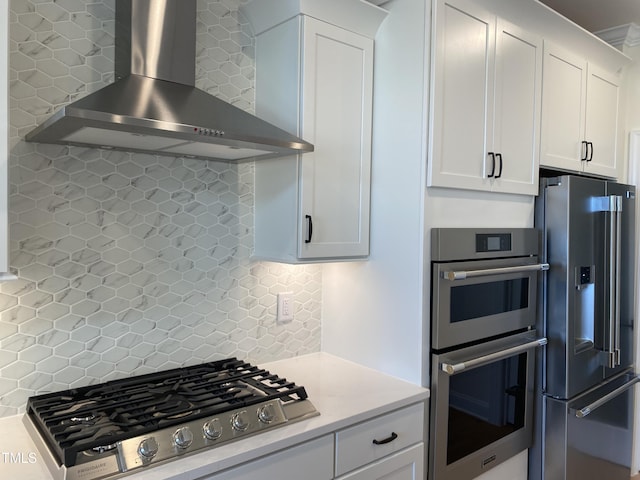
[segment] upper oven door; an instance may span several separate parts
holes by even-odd
[[[537,290],[537,272],[546,269],[549,265],[539,264],[536,256],[459,262],[434,263],[432,271],[432,347],[437,350],[505,333],[535,325]]]

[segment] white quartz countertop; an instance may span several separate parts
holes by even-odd
[[[146,467],[143,471],[130,474],[124,478],[135,480],[193,480],[323,435],[402,407],[425,400],[429,397],[429,390],[325,353],[317,353],[259,365],[275,374],[305,387],[309,399],[320,413],[318,416],[282,427],[266,431],[260,434],[151,467]],[[27,480],[50,480],[54,478],[50,474],[39,452],[29,437],[22,423],[22,415],[0,419],[0,478]]]

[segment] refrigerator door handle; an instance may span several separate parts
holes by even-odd
[[[620,277],[621,261],[621,229],[622,197],[613,195],[610,198],[610,218],[609,233],[610,237],[609,246],[609,276],[610,280],[609,285],[609,333],[608,350],[606,353],[606,367],[613,368],[620,365],[620,285],[621,281]]]
[[[583,418],[587,416],[598,408],[626,391],[632,387],[640,381],[640,376],[636,376],[623,385],[614,390],[606,395],[600,398],[594,402],[580,409],[576,409],[575,416],[578,418]]]
[[[607,320],[608,340],[604,346],[602,363],[609,368],[614,368],[620,365],[620,308],[621,234],[622,212],[622,196],[615,195],[594,198],[594,210],[608,213],[608,261],[609,273],[608,292],[609,300]]]
[[[442,371],[451,376],[459,373],[465,370],[481,366],[507,358],[511,356],[525,352],[528,350],[548,344],[547,338],[542,337],[529,342],[492,353],[473,358],[465,361],[453,364],[442,362],[441,367]]]

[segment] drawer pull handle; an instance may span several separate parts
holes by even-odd
[[[378,440],[374,439],[372,444],[379,445],[386,444],[391,442],[398,438],[398,435],[394,432],[392,432],[390,436],[382,440]]]

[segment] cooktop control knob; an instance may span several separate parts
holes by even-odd
[[[178,448],[185,449],[191,445],[193,441],[193,434],[188,427],[180,427],[173,435],[173,439],[174,443]]]
[[[154,437],[150,437],[141,441],[138,447],[138,452],[141,457],[145,460],[150,460],[155,457],[158,452],[159,447],[157,442]]]
[[[219,438],[222,434],[222,426],[220,421],[217,417],[203,424],[203,432],[206,438],[211,440],[215,440]]]
[[[259,421],[265,424],[269,424],[276,418],[276,413],[273,404],[269,403],[269,404],[263,406],[258,409],[258,417]]]
[[[233,415],[231,421],[232,426],[234,430],[243,432],[247,430],[250,424],[249,419],[247,412],[243,410]]]

